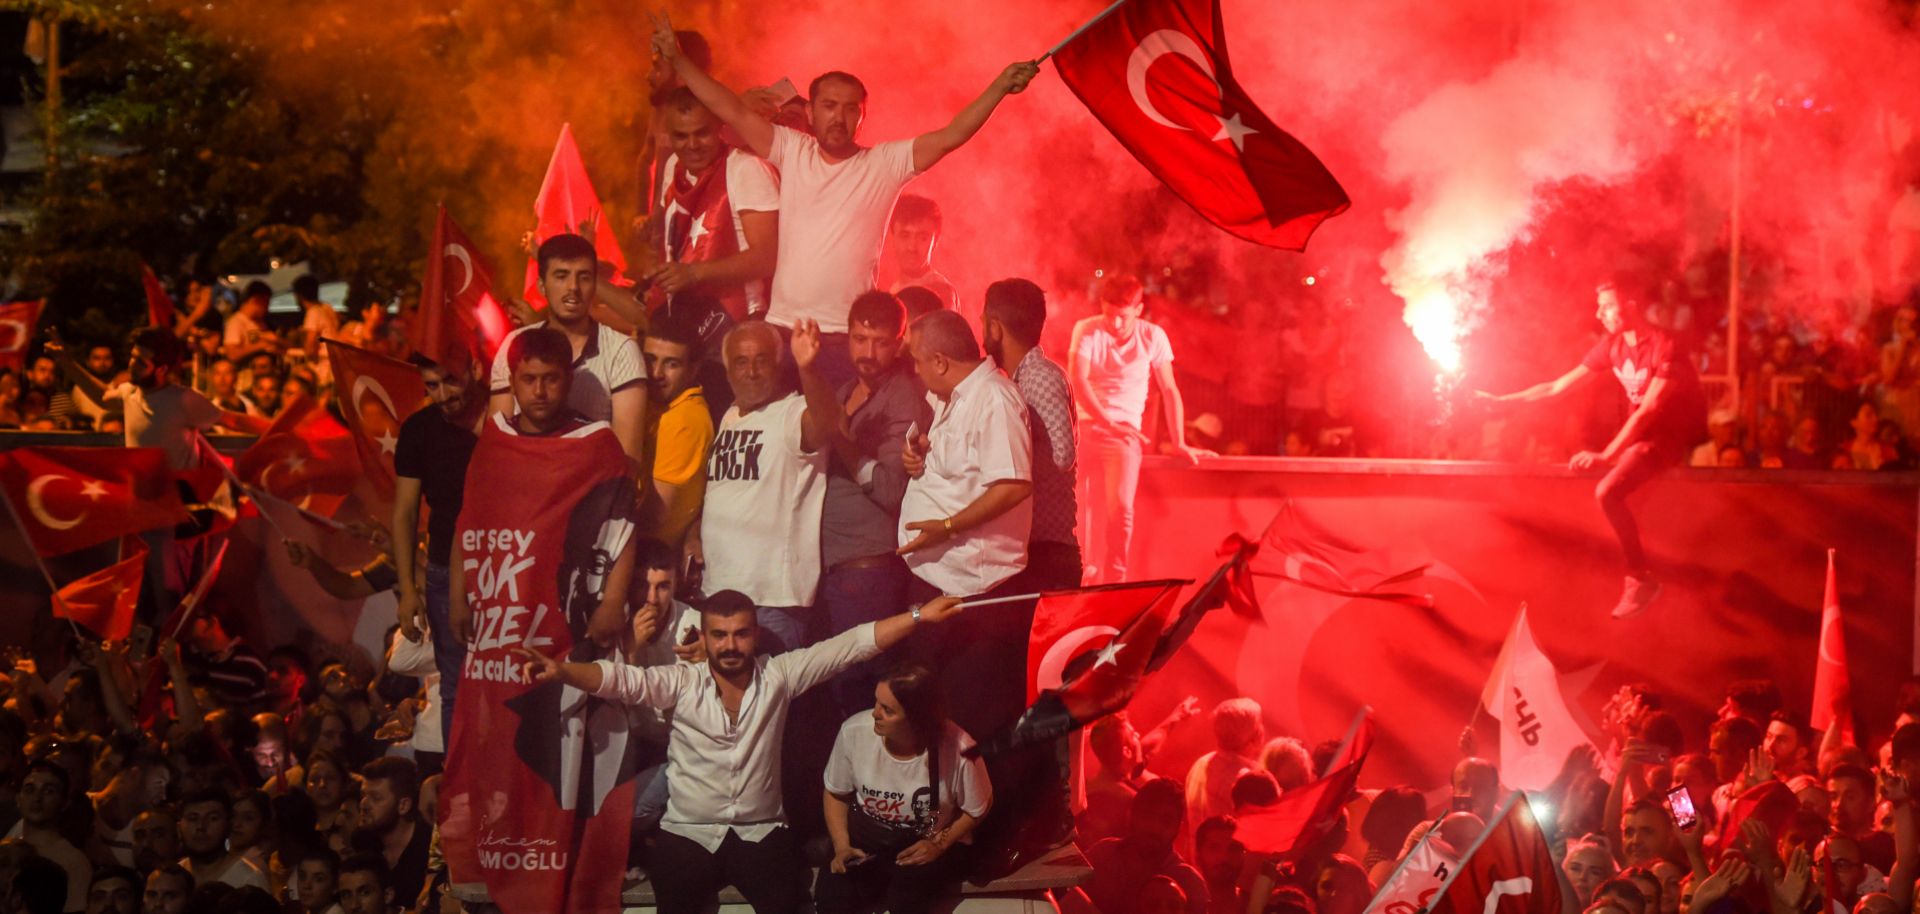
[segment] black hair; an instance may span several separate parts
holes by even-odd
[[[1423,794],[1407,785],[1398,785],[1381,791],[1374,799],[1360,825],[1361,835],[1372,847],[1395,854],[1404,843],[1408,834],[1429,816],[1428,804]]]
[[[933,757],[939,746],[947,724],[948,717],[938,681],[927,667],[916,663],[908,662],[896,666],[881,678],[902,708],[908,725],[920,747]]]
[[[127,882],[137,891],[142,887],[143,881],[140,874],[130,867],[114,864],[95,867],[89,884],[90,888],[104,882],[114,879],[119,879]]]
[[[129,347],[137,347],[147,350],[152,356],[152,360],[157,367],[173,368],[178,366],[185,357],[185,345],[171,331],[155,327],[145,327],[131,332],[127,338]]]
[[[1909,761],[1920,761],[1920,723],[1909,723],[1899,727],[1894,733],[1891,739],[1891,750],[1892,762],[1896,765]]]
[[[59,782],[65,798],[63,809],[71,804],[73,800],[74,787],[71,776],[65,768],[43,757],[28,764],[23,771],[22,780],[36,772],[47,773]]]
[[[577,234],[569,233],[560,233],[547,239],[539,245],[536,256],[539,273],[543,278],[548,269],[550,262],[556,259],[567,260],[587,259],[597,265],[598,261],[596,249],[591,241]]]
[[[360,852],[348,856],[340,861],[336,871],[337,877],[343,877],[349,873],[365,872],[374,874],[375,880],[383,891],[390,891],[394,888],[392,872],[382,855],[378,852]]]
[[[180,808],[182,814],[188,806],[206,803],[215,803],[219,805],[222,811],[230,816],[232,807],[232,798],[228,792],[217,787],[206,787],[189,793],[182,798]]]
[[[909,322],[916,320],[927,314],[946,310],[946,304],[937,293],[922,286],[915,285],[902,288],[895,294],[906,310]]]
[[[898,337],[903,334],[907,320],[906,310],[899,298],[887,292],[875,289],[862,293],[852,301],[847,320],[849,325],[862,324],[886,331]]]
[[[258,298],[269,301],[273,295],[272,289],[265,281],[255,280],[250,282],[245,286],[241,298],[242,302]]]
[[[679,557],[677,551],[660,540],[649,536],[636,537],[634,569],[641,573],[654,570],[669,571],[677,570]]]
[[[1023,344],[1033,346],[1039,343],[1046,318],[1046,293],[1034,282],[1021,278],[1011,278],[998,281],[989,286],[985,295],[983,321],[998,320]]]
[[[1195,830],[1195,841],[1196,845],[1214,831],[1224,831],[1231,837],[1237,828],[1237,821],[1233,816],[1221,814],[1212,816],[1203,821]]]
[[[913,194],[904,194],[898,198],[890,220],[895,224],[930,221],[937,233],[942,227],[943,219],[939,204],[931,198]]]
[[[745,612],[757,614],[757,605],[745,594],[732,590],[721,590],[707,597],[698,608],[703,615],[729,616]]]
[[[1851,763],[1845,763],[1834,766],[1825,776],[1828,781],[1844,779],[1856,780],[1871,795],[1875,789],[1875,782],[1873,774],[1867,769],[1859,765]]]
[[[13,874],[10,892],[18,901],[25,914],[62,914],[68,893],[68,873],[60,865],[45,857],[33,856],[22,860]]]
[[[389,782],[397,798],[412,800],[417,804],[419,779],[418,770],[414,762],[403,757],[385,756],[374,760],[361,767],[360,773],[363,781],[370,782],[380,780]]]
[[[809,84],[808,99],[818,98],[821,85],[828,81],[839,81],[849,84],[858,90],[862,104],[868,99],[868,90],[860,79],[844,71],[835,70],[820,74]]]
[[[521,363],[528,359],[538,359],[560,367],[570,377],[573,370],[573,354],[571,344],[562,332],[552,327],[541,326],[529,328],[515,336],[508,346],[507,359],[510,372],[517,371]]]
[[[317,301],[319,297],[319,280],[311,274],[304,274],[293,281],[291,288],[296,297],[304,301]]]
[[[661,311],[654,314],[647,329],[647,337],[687,348],[687,361],[697,361],[704,355],[704,344],[699,330],[688,320],[677,313]]]
[[[1264,807],[1277,803],[1280,797],[1280,790],[1272,775],[1262,770],[1253,770],[1241,774],[1232,785],[1230,797],[1236,808],[1243,806]]]

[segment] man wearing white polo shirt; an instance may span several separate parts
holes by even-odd
[[[588,311],[596,296],[598,258],[591,242],[577,234],[558,234],[541,243],[536,256],[543,294],[549,303],[547,320],[514,330],[506,336],[495,355],[491,369],[489,413],[514,414],[507,353],[515,337],[534,327],[551,326],[561,331],[571,343],[575,357],[573,378],[567,406],[589,421],[607,421],[627,456],[635,478],[642,478],[648,407],[645,364],[634,340],[591,318]]]
[[[802,320],[817,321],[826,335],[819,372],[833,389],[855,379],[845,340],[848,305],[856,296],[872,288],[891,211],[903,186],[972,138],[1005,96],[1023,91],[1039,67],[1029,60],[1010,64],[979,97],[959,112],[948,125],[917,137],[865,147],[856,142],[868,95],[864,84],[854,75],[833,70],[816,78],[808,89],[811,135],[773,124],[753,111],[736,94],[683,57],[670,23],[658,17],[652,47],[704,105],[741,136],[750,150],[780,169],[780,223],[769,322],[790,330]]]

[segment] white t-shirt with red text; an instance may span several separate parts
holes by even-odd
[[[829,162],[815,139],[801,132],[775,124],[769,161],[780,170],[780,216],[777,259],[768,321],[787,328],[808,317],[818,322],[824,332],[845,333],[852,299],[872,288],[891,211],[903,187],[915,176],[912,139],[894,141],[863,149],[840,162]]]
[[[874,727],[872,712],[861,712],[848,719],[839,730],[823,779],[828,792],[851,799],[851,803],[879,821],[925,830],[932,808],[926,751],[910,759],[900,759],[889,753]],[[955,809],[980,819],[991,805],[992,790],[983,759],[966,759],[961,753],[975,742],[962,730],[949,721],[941,742],[939,800],[939,817],[932,820],[935,825],[947,825]]]

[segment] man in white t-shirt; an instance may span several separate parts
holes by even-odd
[[[296,279],[292,285],[292,291],[303,314],[298,343],[311,361],[313,368],[322,384],[329,383],[331,365],[323,348],[323,340],[345,341],[338,312],[329,304],[321,300],[319,294],[320,281],[310,273]]]
[[[857,142],[868,94],[863,83],[853,75],[834,70],[815,78],[808,91],[811,135],[776,125],[753,111],[739,96],[683,57],[669,21],[657,16],[653,50],[671,65],[695,96],[741,137],[750,150],[771,162],[781,173],[778,257],[768,321],[789,330],[805,319],[815,320],[828,335],[820,371],[832,388],[851,381],[855,376],[845,343],[847,309],[853,298],[872,287],[891,211],[903,185],[961,146],[979,130],[1005,95],[1021,92],[1038,72],[1038,65],[1027,60],[1009,65],[976,100],[960,111],[946,126],[918,137],[866,147]]]
[[[278,356],[285,348],[278,335],[266,327],[268,305],[272,297],[272,289],[265,282],[255,281],[248,284],[236,309],[227,317],[223,329],[223,344],[226,357],[238,363],[247,361],[255,354],[263,352]]]
[[[630,461],[630,472],[639,479],[643,473],[648,403],[645,366],[634,340],[596,321],[589,314],[597,286],[598,259],[591,242],[577,234],[557,234],[541,244],[536,255],[543,293],[549,303],[547,320],[511,331],[503,340],[492,362],[488,413],[515,414],[507,352],[514,338],[534,327],[553,326],[569,339],[575,358],[567,406],[589,421],[607,421]]]
[[[1173,352],[1165,330],[1141,317],[1144,307],[1144,285],[1134,276],[1114,273],[1101,284],[1098,295],[1102,315],[1081,320],[1073,328],[1069,350],[1069,370],[1079,422],[1080,509],[1085,522],[1081,538],[1089,564],[1086,584],[1110,584],[1125,581],[1133,525],[1134,501],[1146,436],[1142,425],[1151,381],[1160,389],[1167,438],[1173,453],[1192,464],[1209,452],[1186,445],[1184,407],[1173,370]]]
[[[667,92],[659,105],[671,154],[664,164],[656,206],[661,214],[654,223],[659,234],[655,254],[660,262],[645,275],[653,289],[670,296],[692,287],[711,292],[735,322],[767,311],[767,279],[774,274],[779,212],[779,178],[768,163],[746,151],[730,147],[720,136],[720,120],[683,86]]]
[[[76,793],[65,770],[50,762],[38,760],[27,767],[16,796],[20,818],[6,835],[7,839],[22,839],[40,856],[58,865],[67,874],[66,912],[85,909],[92,868],[88,858],[61,834],[60,823]]]
[[[827,482],[828,436],[837,417],[832,392],[817,378],[813,367],[821,348],[819,328],[806,321],[793,332],[792,350],[803,381],[824,390],[826,409],[813,406],[818,397],[784,391],[781,381],[782,344],[779,335],[766,322],[752,321],[735,326],[723,340],[723,354],[736,402],[723,416],[708,454],[707,486],[697,535],[688,536],[687,551],[705,565],[700,587],[707,596],[726,589],[743,593],[760,608],[759,619],[773,653],[812,644],[810,618],[820,575],[820,527]]]

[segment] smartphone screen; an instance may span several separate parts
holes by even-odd
[[[1677,827],[1684,829],[1693,827],[1697,820],[1697,815],[1688,789],[1684,785],[1669,790],[1665,797],[1666,806],[1672,814]]]

